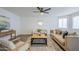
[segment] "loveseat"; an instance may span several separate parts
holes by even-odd
[[[25,51],[29,49],[30,46],[30,43],[31,41],[29,39],[30,39],[30,37],[27,37],[25,36],[23,37],[23,36],[18,36],[18,37],[16,37],[15,39],[12,39],[12,40],[8,40],[9,39],[9,36],[5,36],[5,38],[4,37],[0,38],[0,51]],[[8,38],[7,38],[8,37]],[[25,38],[24,38],[25,37]]]

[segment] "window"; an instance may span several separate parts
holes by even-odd
[[[67,28],[67,18],[62,18],[60,19],[59,20],[59,28]]]
[[[79,16],[77,16],[73,18],[73,28],[75,29],[79,29]]]

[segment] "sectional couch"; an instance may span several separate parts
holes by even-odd
[[[66,35],[63,39],[63,35],[64,31],[57,29],[53,30],[50,31],[50,36],[62,49],[66,51],[73,51],[71,50],[75,51],[79,50],[79,45],[78,47],[79,43],[79,37],[76,32],[69,33],[68,31],[68,35]]]

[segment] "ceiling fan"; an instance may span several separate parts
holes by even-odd
[[[41,7],[37,7],[37,10],[39,11],[32,11],[36,13],[40,13],[45,14],[43,13],[49,14],[49,12],[46,12],[52,9],[50,8],[45,9]]]

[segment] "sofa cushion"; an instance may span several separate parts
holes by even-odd
[[[62,30],[56,29],[55,30],[55,34],[62,34]]]
[[[50,33],[54,33],[54,30],[50,30]]]
[[[64,40],[62,36],[57,34],[53,34],[57,41],[61,43],[63,45],[65,45],[65,38]]]
[[[13,42],[9,41],[10,36],[9,38],[9,36],[4,36],[6,37],[1,37],[0,40],[0,44],[1,44],[6,47],[10,49],[12,49],[16,48]]]
[[[20,41],[15,44],[16,46],[16,48],[23,46],[24,42],[22,41]]]
[[[68,32],[68,35],[77,35],[77,33],[75,32]]]
[[[0,40],[0,43],[6,47],[10,49],[12,49],[16,48],[13,42],[6,40]]]

